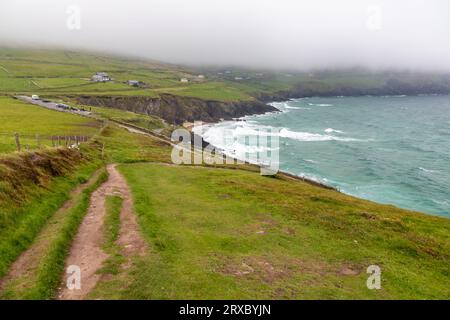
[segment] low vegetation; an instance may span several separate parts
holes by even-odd
[[[102,164],[98,152],[86,149],[82,152],[60,148],[45,151],[4,156],[0,159],[0,237],[0,277],[5,275],[9,266],[33,241],[38,233],[48,220],[69,197],[70,191],[78,185],[87,181],[91,174]]]
[[[113,120],[130,124],[148,130],[162,130],[168,128],[168,126],[162,119],[152,116],[142,114],[138,114],[133,112],[112,108],[102,107],[89,107],[85,106],[83,107],[90,110],[102,120]]]
[[[150,161],[159,162],[171,162],[171,146],[166,142],[150,138],[144,135],[130,132],[127,129],[121,128],[114,124],[110,124],[104,128],[100,134],[94,137],[94,140],[100,144],[104,145],[106,159],[111,162],[126,163]]]
[[[99,187],[101,183],[105,181],[107,177],[106,171],[103,169],[96,174],[86,183],[86,187],[79,192],[73,193],[68,202],[51,216],[47,223],[41,230],[27,253],[31,251],[33,256],[23,257],[26,262],[26,270],[19,270],[22,272],[12,279],[3,286],[3,290],[0,297],[4,299],[47,299],[56,298],[56,293],[61,281],[61,276],[64,272],[65,260],[71,247],[72,241],[82,220],[86,213],[90,202],[90,197],[93,191]]]
[[[52,146],[51,136],[91,136],[98,132],[102,123],[94,119],[82,117],[62,112],[57,112],[23,102],[13,98],[0,96],[0,153],[7,153],[18,150],[17,149],[14,133],[18,133],[23,150],[28,145],[31,150],[35,150],[39,147],[38,142],[41,147]]]
[[[448,234],[449,222],[445,219],[422,215],[354,198],[304,183],[264,177],[248,171],[145,164],[128,164],[120,167],[131,186],[135,201],[135,207],[143,233],[152,248],[147,256],[135,264],[133,270],[102,285],[109,289],[101,291],[103,298],[170,299],[361,299],[400,299],[449,298],[450,294],[447,284],[450,253]],[[372,264],[382,268],[382,290],[370,290],[366,287],[367,269]]]
[[[104,250],[108,253],[109,257],[105,262],[103,268],[98,272],[105,274],[110,274],[117,275],[120,271],[121,264],[124,260],[124,256],[120,253],[120,249],[116,242],[118,240],[121,222],[120,219],[120,215],[123,204],[123,198],[116,196],[107,196],[105,202],[106,210],[105,225],[104,229],[105,239]]]

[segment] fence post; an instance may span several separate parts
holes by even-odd
[[[36,140],[38,149],[41,149],[41,144],[40,135],[38,134],[36,134]]]
[[[15,135],[15,140],[18,152],[22,151],[21,150],[20,138],[18,133],[13,134]]]
[[[57,143],[58,148],[60,145],[60,138],[62,137],[58,136]]]

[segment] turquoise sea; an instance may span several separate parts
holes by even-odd
[[[223,141],[224,136],[250,135],[260,128],[276,129],[279,140],[279,161],[280,169],[334,186],[345,193],[382,203],[393,204],[399,207],[450,217],[450,96],[393,96],[379,97],[356,97],[305,98],[282,102],[272,103],[280,112],[242,118],[237,121],[226,121],[204,127],[202,134],[205,140],[231,153],[236,152],[236,143]],[[241,147],[248,152],[259,151],[248,142]]]

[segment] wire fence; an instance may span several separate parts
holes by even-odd
[[[88,141],[90,137],[89,136],[69,135],[49,135],[31,134],[9,133],[0,133],[0,153],[7,153],[15,151],[21,152],[37,150],[46,148],[67,147],[73,148],[74,147],[78,147],[80,144]]]

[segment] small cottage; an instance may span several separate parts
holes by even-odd
[[[106,72],[97,72],[96,74],[92,76],[91,80],[94,82],[107,82],[112,80]]]

